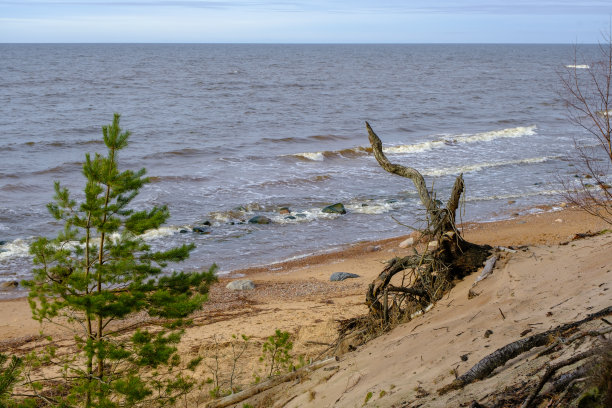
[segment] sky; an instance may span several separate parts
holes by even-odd
[[[612,13],[612,0],[343,0],[177,0],[0,0],[0,43],[100,43],[376,43],[594,43],[602,41],[602,32],[610,32]]]

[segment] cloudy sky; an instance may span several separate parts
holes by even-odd
[[[603,31],[609,32],[612,13],[612,0],[327,0],[182,0],[0,0],[0,42],[173,42],[220,43],[231,42],[266,43],[538,43],[588,43],[601,41]]]

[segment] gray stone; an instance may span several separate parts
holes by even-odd
[[[251,290],[255,289],[255,284],[250,280],[236,280],[231,282],[226,285],[226,288],[230,290]]]
[[[209,234],[212,232],[211,229],[205,226],[197,226],[192,228],[193,232],[201,234]]]
[[[263,216],[259,215],[261,216],[256,216],[251,218],[248,222],[252,224],[270,224],[272,221],[267,217]]]
[[[414,243],[414,239],[411,237],[408,238],[400,243],[399,246],[401,248],[406,248],[413,245]]]
[[[358,278],[361,276],[353,273],[341,272],[334,272],[330,277],[330,281],[342,281],[349,278]]]
[[[331,205],[324,208],[322,210],[323,213],[329,213],[346,214],[346,210],[343,204],[341,203],[338,203]]]

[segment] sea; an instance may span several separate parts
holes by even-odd
[[[146,169],[151,182],[142,189],[133,204],[138,210],[166,204],[172,214],[165,226],[142,235],[154,248],[163,249],[186,243],[197,245],[188,261],[170,266],[168,270],[198,271],[216,262],[221,275],[249,266],[265,265],[334,250],[354,243],[403,235],[423,225],[424,211],[411,181],[383,171],[370,152],[365,121],[369,122],[381,139],[390,161],[419,169],[439,200],[446,201],[455,177],[462,173],[467,187],[459,216],[462,221],[493,221],[557,205],[561,200],[559,179],[576,177],[574,141],[588,141],[588,134],[568,120],[559,73],[574,63],[574,45],[445,45],[127,44],[0,44],[0,282],[28,279],[33,265],[28,246],[38,236],[54,237],[63,226],[51,217],[45,205],[53,200],[53,184],[57,179],[78,199],[83,197],[82,164],[87,153],[104,153],[101,126],[111,123],[114,113],[121,113],[121,127],[132,132],[129,146],[119,153],[120,169]],[[325,206],[342,202],[348,213],[341,215],[322,212]],[[596,57],[598,49],[594,44],[577,47],[586,60]],[[270,218],[270,224],[252,224],[247,221],[258,214]],[[23,294],[22,290],[0,292],[0,298]],[[209,223],[201,234],[192,230]],[[285,206],[291,214],[280,214]]]

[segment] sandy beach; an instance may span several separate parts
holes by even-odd
[[[491,223],[470,223],[462,226],[464,237],[471,242],[508,247],[522,247],[515,253],[508,253],[498,263],[491,277],[476,286],[478,297],[469,300],[467,294],[474,281],[474,276],[468,276],[429,312],[350,352],[340,353],[340,361],[329,370],[319,370],[297,384],[273,391],[273,395],[252,402],[253,406],[350,407],[362,405],[368,392],[373,392],[372,406],[410,406],[414,400],[423,406],[457,406],[461,403],[482,397],[486,390],[500,386],[515,373],[508,369],[508,373],[474,384],[460,392],[437,398],[434,390],[453,380],[452,371],[464,372],[487,353],[516,339],[526,330],[542,331],[612,304],[612,233],[608,232],[589,238],[574,240],[576,234],[601,231],[611,227],[598,219],[571,208],[546,209],[534,214]],[[244,388],[253,382],[254,375],[262,374],[261,345],[276,329],[290,332],[294,343],[292,354],[307,361],[321,359],[337,337],[337,321],[365,314],[364,296],[367,285],[380,273],[387,259],[408,254],[411,249],[398,247],[407,236],[380,241],[359,243],[339,251],[272,265],[235,271],[212,288],[209,302],[194,317],[193,323],[186,331],[180,346],[184,361],[200,356],[206,361],[216,355],[225,357],[230,349],[233,335],[249,335],[246,353],[241,358],[238,381]],[[40,344],[40,325],[30,318],[30,310],[26,298],[1,301],[0,326],[0,352],[21,354]],[[249,291],[230,291],[224,287],[230,280],[252,279],[257,288]],[[191,397],[193,406],[203,406],[208,397],[208,389],[205,385]],[[329,282],[332,272],[352,272],[361,277],[340,282]],[[203,380],[212,376],[211,369],[202,363],[193,374]],[[59,339],[66,334],[47,324],[42,326],[43,332]],[[485,339],[482,333],[491,329],[494,334]],[[419,388],[428,394],[417,398]],[[468,355],[467,362],[460,359],[460,355]],[[220,377],[230,375],[221,371]]]

